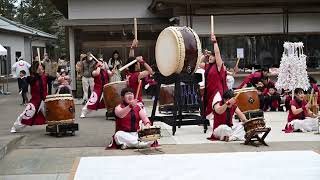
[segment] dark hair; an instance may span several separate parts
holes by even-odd
[[[318,82],[311,76],[309,76],[309,82],[313,84],[316,84]]]
[[[21,74],[26,75],[26,71],[25,70],[21,70],[20,73],[23,73]]]
[[[267,67],[263,67],[262,69],[261,67],[261,72],[269,72],[269,68]]]
[[[37,70],[39,65],[39,61],[33,61],[31,66],[29,70],[31,75],[32,73],[33,75],[37,73]],[[45,65],[42,63],[40,63],[44,70],[45,70]]]
[[[231,89],[228,90],[223,93],[223,99],[232,99],[230,98],[234,97],[234,91]]]
[[[134,93],[134,90],[132,88],[128,87],[123,89],[122,88],[121,95],[122,96],[126,96],[124,95],[128,92],[130,92]]]
[[[300,92],[304,93],[304,90],[301,88],[296,88],[294,91],[295,94],[302,93]]]
[[[133,73],[134,71],[135,73],[135,66],[137,63],[138,62],[135,63],[128,67],[129,68],[129,72]],[[127,63],[129,63],[135,60],[137,58],[133,57],[129,57]]]
[[[71,94],[70,89],[66,86],[64,86],[60,88],[59,93],[60,94]]]
[[[62,75],[64,72],[66,76],[67,74],[68,76],[68,72],[64,70],[65,71],[60,71],[60,75]]]

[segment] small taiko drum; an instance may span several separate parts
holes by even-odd
[[[142,141],[154,141],[158,139],[160,139],[161,135],[161,128],[158,126],[151,126],[150,128],[146,128],[141,130],[141,131],[138,132],[139,139]]]
[[[127,86],[127,81],[119,81],[115,82],[109,83],[105,85],[104,85],[103,89],[103,93],[104,101],[106,107],[108,111],[108,112],[112,112],[114,108],[122,102],[121,93],[122,89],[126,88]]]
[[[71,94],[56,94],[54,95],[48,95],[45,100],[46,117],[48,126],[49,125],[68,124],[74,123],[75,115],[75,106],[73,98]]]
[[[174,101],[174,85],[163,85],[160,87],[159,104],[160,107],[169,105],[173,105]]]
[[[243,88],[234,91],[235,95],[238,98],[236,99],[237,105],[242,112],[253,111],[255,111],[259,109],[260,107],[260,103],[259,99],[258,92],[255,88]]]
[[[157,40],[156,45],[155,53],[157,66],[160,72],[164,76],[169,76],[175,73],[186,73],[190,74],[195,72],[200,62],[202,53],[201,50],[201,44],[200,40],[198,36],[191,28],[187,27],[166,27],[160,34]]]
[[[258,118],[253,118],[247,121],[243,124],[244,128],[244,129],[246,133],[247,134],[252,133],[250,132],[254,131],[261,129],[264,129],[266,127],[265,123],[264,118],[260,118],[260,117]]]

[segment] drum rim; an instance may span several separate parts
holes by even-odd
[[[47,95],[46,98],[50,98],[59,97],[72,97],[72,95],[70,94],[50,94],[52,95]]]
[[[189,28],[192,32],[196,40],[197,48],[198,52],[198,56],[195,68],[193,72],[194,73],[196,72],[199,67],[201,60],[202,55],[202,51],[201,42],[199,37],[195,31],[191,28]]]
[[[74,100],[73,97],[52,97],[50,98],[46,98],[44,102],[47,102],[61,100],[68,100],[73,101]]]
[[[248,87],[250,88],[245,88],[234,90],[234,93],[243,92],[256,91],[257,91],[257,89],[253,87]]]

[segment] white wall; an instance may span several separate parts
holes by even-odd
[[[45,41],[39,40],[33,40],[31,44],[32,46],[33,48],[33,46],[38,47],[45,47]]]
[[[311,13],[307,14],[290,14],[289,19],[289,32],[320,32],[320,13]]]
[[[214,28],[216,34],[221,34],[225,35],[230,34],[262,34],[283,33],[283,18],[281,14],[266,14],[262,15],[245,15],[223,16],[218,16],[214,17]],[[290,14],[289,19],[289,32],[320,32],[320,13],[313,14],[309,13],[310,14]],[[193,18],[193,29],[200,35],[205,35],[210,33],[210,16],[197,16]],[[182,25],[186,25],[185,18],[180,16],[180,22]]]
[[[25,58],[24,43],[24,37],[22,36],[12,35],[5,33],[0,33],[0,44],[4,46],[9,46],[11,51],[10,55],[11,59],[11,67],[14,64],[16,59],[15,54],[16,51],[20,51],[21,53],[21,57]]]
[[[147,9],[151,2],[150,0],[120,0],[116,1],[104,0],[68,0],[68,11],[69,19],[92,19],[115,18],[131,18],[135,17],[139,18],[146,17],[153,17],[154,15]]]

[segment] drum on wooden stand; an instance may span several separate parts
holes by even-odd
[[[266,126],[264,119],[265,118],[253,118],[247,121],[243,124],[245,132],[246,132],[246,134],[253,132],[251,131],[256,131],[260,129],[264,129]]]
[[[126,88],[127,86],[127,81],[119,81],[115,82],[109,83],[105,85],[104,85],[103,89],[103,93],[104,101],[106,107],[108,111],[108,112],[112,112],[114,108],[122,102],[121,93],[122,89]]]
[[[237,105],[242,112],[252,111],[256,111],[259,110],[260,106],[260,103],[258,93],[256,89],[254,88],[243,88],[241,89],[235,90],[234,92],[236,96],[240,93],[241,94],[236,98]]]
[[[171,105],[175,104],[174,103],[174,85],[162,85],[160,88],[159,102],[159,106],[161,107]]]
[[[45,100],[46,116],[48,126],[49,125],[70,124],[74,123],[75,115],[75,106],[74,101],[72,95],[68,94],[57,94],[55,95],[48,95]]]
[[[160,139],[161,135],[161,128],[157,126],[151,126],[150,128],[146,128],[141,130],[141,131],[138,132],[138,136],[141,141],[154,141],[158,139]]]
[[[201,56],[202,55],[201,48],[201,44],[200,40],[198,36],[191,28],[187,27],[166,27],[160,34],[157,40],[155,53],[157,66],[160,72],[164,76],[169,76],[175,73],[186,73],[190,74],[195,72],[200,62]]]

